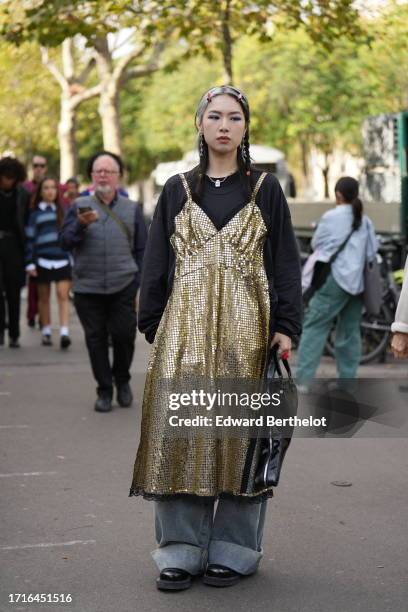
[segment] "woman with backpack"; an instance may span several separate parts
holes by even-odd
[[[363,304],[362,296],[364,288],[364,269],[366,261],[371,261],[375,259],[378,246],[373,224],[369,218],[363,214],[363,206],[359,196],[359,182],[351,177],[341,177],[335,185],[336,206],[325,213],[322,217],[312,239],[312,248],[317,254],[315,266],[322,262],[327,262],[337,252],[326,279],[310,300],[304,319],[303,330],[297,356],[297,367],[296,376],[299,389],[307,391],[319,365],[327,338],[336,318],[335,349],[338,378],[355,378],[361,355],[361,341],[360,326]]]

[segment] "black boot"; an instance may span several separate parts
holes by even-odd
[[[191,586],[192,582],[192,578],[190,573],[184,570],[176,568],[166,568],[160,572],[160,576],[156,581],[157,588],[160,590],[183,590],[187,589]]]
[[[95,411],[102,412],[107,412],[112,410],[112,394],[106,391],[100,391],[102,392],[98,392],[98,396],[94,407]]]
[[[203,578],[203,582],[208,585],[219,587],[231,586],[237,583],[241,579],[242,575],[235,571],[227,567],[220,565],[213,564],[209,564]]]
[[[133,401],[133,396],[132,391],[130,385],[126,382],[117,386],[117,401],[120,407],[130,407]]]

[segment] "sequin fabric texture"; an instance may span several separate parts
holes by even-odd
[[[176,256],[176,266],[172,291],[158,327],[148,367],[143,400],[141,437],[135,463],[130,495],[142,495],[150,499],[179,493],[215,497],[225,494],[255,496],[267,493],[272,496],[272,490],[255,491],[253,481],[259,449],[249,438],[233,438],[223,439],[199,436],[186,439],[174,439],[165,435],[166,422],[171,414],[168,397],[163,391],[163,380],[181,380],[192,376],[209,380],[220,378],[239,379],[261,379],[267,356],[270,309],[268,283],[263,262],[263,245],[268,231],[255,200],[266,174],[259,177],[251,199],[222,229],[218,230],[207,215],[193,200],[184,175],[180,175],[188,198],[175,220],[175,230],[170,240]]]

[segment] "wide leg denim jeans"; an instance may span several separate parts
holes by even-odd
[[[214,499],[196,496],[175,496],[173,500],[155,501],[155,526],[158,548],[151,553],[160,571],[168,567],[182,569],[194,575],[204,572],[207,563],[223,565],[242,574],[250,574],[256,571],[263,554],[261,545],[267,502],[254,503],[242,497],[235,497],[220,499],[214,516]]]

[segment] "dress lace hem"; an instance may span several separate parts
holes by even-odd
[[[162,494],[149,492],[140,487],[132,487],[129,492],[129,497],[136,496],[141,496],[145,499],[151,501],[165,501],[174,500],[175,497],[190,498],[195,497],[193,498],[199,497],[209,499],[215,501],[219,499],[238,498],[244,499],[249,503],[261,503],[274,496],[273,488],[266,489],[258,494],[251,495],[241,494],[236,494],[226,491],[222,491],[215,495],[200,495],[192,493],[186,493],[184,492],[168,494]]]

